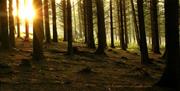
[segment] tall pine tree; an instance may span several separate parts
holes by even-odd
[[[107,45],[106,42],[106,35],[105,26],[105,22],[104,18],[105,20],[104,15],[104,7],[103,0],[96,0],[97,12],[98,12],[97,15],[98,29],[98,47],[96,51],[96,54],[105,54],[105,49]]]
[[[0,33],[1,31],[0,36],[2,49],[5,49],[6,50],[10,48],[9,38],[8,27],[8,17],[7,13],[8,15],[7,8],[7,0],[0,0],[0,21],[1,19],[0,24],[1,28],[0,26]]]
[[[33,0],[33,3],[36,14],[36,17],[34,18],[33,25],[33,59],[37,60],[41,60],[43,57],[43,36],[44,38],[43,33],[43,19],[42,15],[43,17],[42,7],[43,9],[42,2],[41,0]]]

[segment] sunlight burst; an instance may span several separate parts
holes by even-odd
[[[35,14],[32,3],[32,0],[19,0],[19,10],[17,15],[17,11],[16,0],[13,0],[14,4],[13,2],[14,11],[13,12],[14,16],[18,17],[17,16],[21,19],[20,20],[24,21],[26,19],[31,22],[32,22],[32,21],[35,16]]]

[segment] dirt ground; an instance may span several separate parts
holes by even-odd
[[[58,43],[44,44],[44,53],[45,59],[40,61],[36,61],[32,60],[32,42],[24,42],[23,43],[21,39],[17,39],[17,48],[7,51],[0,51],[0,91],[173,91],[170,89],[157,87],[153,86],[160,78],[165,66],[164,60],[159,59],[160,55],[150,53],[150,57],[153,64],[145,65],[141,65],[139,53],[134,51],[125,51],[118,49],[106,49],[106,55],[94,55],[94,49],[86,49],[85,45],[79,44],[74,44],[77,50],[75,56],[70,56],[66,55],[66,43],[62,42]]]

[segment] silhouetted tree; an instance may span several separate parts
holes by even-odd
[[[61,0],[62,2],[63,15],[63,19],[64,29],[64,37],[63,41],[67,41],[67,22],[66,17],[67,19],[67,14],[66,7],[67,9],[67,4],[66,0]]]
[[[25,41],[28,41],[29,39],[29,23],[28,19],[25,19],[25,26],[26,32]]]
[[[179,41],[179,30],[178,28],[179,24],[178,20],[179,16],[179,10],[178,12],[179,5],[178,0],[165,0],[165,35],[166,40],[167,60],[165,71],[163,75],[158,83],[159,86],[170,87],[177,88],[178,90],[176,91],[179,91],[180,89],[180,61],[179,46],[180,48]]]
[[[1,19],[0,23],[1,27],[0,29],[1,33],[0,38],[1,36],[1,43],[2,49],[5,49],[6,50],[10,48],[9,40],[8,27],[8,17],[7,12],[8,14],[7,9],[7,0],[1,0],[0,3],[0,21]]]
[[[130,1],[131,3],[132,12],[133,16],[134,26],[134,30],[136,34],[136,39],[139,46],[140,44],[140,38],[138,26],[136,16],[134,4],[133,0]]]
[[[87,46],[90,48],[95,48],[94,36],[93,29],[93,17],[92,4],[92,0],[85,0],[85,4],[84,2],[85,6],[85,8],[84,8],[86,11],[85,15],[86,13],[86,18],[85,16],[86,20],[86,22],[87,26],[86,24],[87,29],[86,27],[87,31]]]
[[[137,0],[138,12],[139,25],[140,37],[140,45],[141,59],[142,64],[144,64],[149,63],[149,59],[147,47],[146,37],[145,28],[144,15],[143,4],[143,0]]]
[[[113,11],[112,4],[112,0],[110,0],[109,4],[110,2],[110,23],[111,37],[111,48],[115,48],[114,43],[114,34],[113,21]]]
[[[87,28],[87,20],[86,16],[87,18],[86,14],[87,16],[87,11],[86,4],[87,0],[83,0],[83,13],[84,17],[83,15],[84,25],[84,33],[85,41],[83,42],[87,43],[88,41]]]
[[[14,22],[13,9],[13,0],[9,0],[9,26],[10,34],[9,32],[10,43],[11,47],[15,47],[15,29]]]
[[[124,12],[123,5],[123,1],[121,0],[119,2],[119,8],[120,12],[119,10],[120,14],[120,27],[121,25],[120,30],[120,45],[122,49],[122,50],[126,50],[127,49],[125,39],[125,30],[124,19],[123,15],[124,16],[123,10]]]
[[[157,0],[150,0],[151,2],[150,1],[151,9],[150,7],[151,11],[150,9],[151,13],[151,24],[152,38],[152,49],[154,53],[156,53],[160,54],[159,39],[159,35],[158,22],[157,7]]]
[[[43,57],[43,36],[44,38],[43,33],[43,17],[42,17],[43,15],[42,10],[43,6],[42,5],[42,1],[40,0],[33,0],[33,4],[35,9],[36,15],[35,19],[34,17],[33,26],[33,59],[37,60],[41,60]]]
[[[67,16],[66,21],[67,19],[67,25],[69,26],[67,26],[68,40],[68,55],[72,55],[73,53],[72,39],[72,15],[71,4],[70,0],[67,0]]]
[[[17,14],[17,22],[16,20],[17,26],[17,36],[18,38],[21,37],[20,32],[20,16],[19,12],[20,8],[19,10],[20,5],[19,4],[19,0],[16,0],[16,4]]]
[[[124,35],[125,43],[124,47],[125,45],[125,50],[127,50],[128,44],[128,34],[127,25],[127,21],[126,17],[127,19],[126,10],[126,0],[122,0],[123,13],[123,17],[124,29]]]
[[[105,54],[105,52],[104,52],[107,45],[106,42],[106,35],[105,28],[104,13],[104,7],[103,0],[96,0],[97,11],[97,15],[98,29],[98,47],[96,51],[96,54]]]
[[[51,0],[52,11],[52,15],[53,25],[53,42],[58,42],[58,36],[57,29],[56,18],[57,20],[56,15],[56,1],[55,0]]]
[[[49,1],[48,0],[44,0],[44,17],[45,27],[46,41],[48,43],[52,42],[51,41],[50,31],[49,22]]]
[[[29,41],[29,24],[28,17],[26,17],[25,20],[25,28],[26,32],[25,41]],[[25,0],[25,4],[27,8],[28,2],[28,0]]]

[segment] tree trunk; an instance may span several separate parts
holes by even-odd
[[[87,25],[87,38],[88,36],[87,40],[87,44],[88,48],[95,48],[94,36],[93,29],[93,17],[92,4],[92,0],[86,0],[86,5],[85,3],[86,9],[88,12],[86,13]]]
[[[66,17],[67,19],[67,14],[66,7],[67,9],[67,4],[66,0],[62,0],[62,4],[63,12],[63,16],[64,30],[64,37],[63,41],[67,41],[67,22]]]
[[[125,33],[124,28],[124,23],[123,10],[123,2],[124,1],[120,0],[119,5],[120,10],[119,8],[120,12],[120,24],[121,28],[120,33],[120,45],[122,49],[122,50],[126,50],[125,39],[124,33],[125,35],[124,31]]]
[[[56,18],[57,20],[56,15],[56,1],[55,0],[51,0],[52,11],[52,15],[53,27],[53,42],[58,42],[58,36],[57,29]]]
[[[78,18],[79,22],[79,29],[80,35],[79,33],[80,37],[79,36],[80,40],[83,36],[83,30],[82,32],[83,28],[83,24],[82,19],[83,21],[82,13],[83,15],[82,11],[82,7],[80,6],[82,6],[81,1],[83,0],[80,0],[78,3],[78,16],[79,20]]]
[[[147,64],[149,62],[149,58],[148,54],[147,45],[146,37],[145,28],[144,15],[143,4],[143,0],[137,0],[138,12],[139,25],[140,35],[140,45],[141,59],[142,64]]]
[[[124,22],[123,20],[124,26],[124,34],[125,38],[124,36],[125,42],[125,50],[127,50],[128,44],[128,35],[127,26],[127,22],[126,15],[127,17],[126,12],[126,1],[124,0],[122,1],[123,5],[122,3],[123,7],[123,18]]]
[[[35,13],[36,11],[36,17],[34,18],[33,25],[33,59],[37,60],[41,60],[43,57],[43,36],[44,38],[43,33],[43,17],[42,17],[43,15],[42,10],[43,6],[42,5],[42,1],[40,0],[33,0],[33,3],[35,9],[36,9]]]
[[[11,47],[15,47],[15,29],[14,22],[13,9],[13,0],[9,0],[9,25],[10,35],[9,33],[10,43]]]
[[[112,4],[112,0],[110,0],[109,4],[110,2],[110,23],[111,37],[111,48],[115,48],[114,43],[114,35],[113,22],[113,13]]]
[[[29,24],[28,17],[26,17],[25,20],[25,31],[26,29],[25,33],[26,31],[25,41],[29,41]],[[25,0],[25,4],[27,8],[28,2],[28,0]]]
[[[20,38],[21,37],[20,30],[20,18],[19,9],[20,11],[19,6],[19,0],[16,0],[17,13],[17,37]]]
[[[179,16],[178,13],[179,1],[177,0],[165,0],[165,33],[166,41],[167,59],[167,63],[164,74],[163,75],[157,85],[167,87],[172,87],[178,89],[175,91],[179,91],[180,89],[180,61],[179,46],[180,48],[179,41],[179,28],[178,30],[179,25],[178,20]]]
[[[73,53],[72,39],[72,15],[71,4],[70,0],[67,0],[67,25],[69,26],[67,26],[68,40],[68,55],[72,55]]]
[[[121,21],[120,8],[120,0],[116,0],[117,6],[117,12],[118,22],[117,20],[118,24],[118,29],[119,37],[118,35],[120,42],[120,48],[121,46]]]
[[[1,43],[2,49],[6,50],[10,48],[9,40],[8,27],[8,17],[7,12],[8,14],[7,9],[7,0],[1,0],[0,3],[0,18],[1,22],[0,20],[1,24],[1,30],[0,28],[1,34],[1,39],[2,45]]]
[[[140,46],[140,38],[138,26],[136,16],[134,5],[133,0],[131,0],[131,4],[133,17],[134,24],[134,28],[136,35],[136,39],[139,46]]]
[[[25,33],[26,31],[25,41],[29,41],[29,24],[28,19],[25,19],[25,31],[26,29]]]
[[[159,36],[158,23],[157,7],[157,0],[151,0],[150,5],[151,3],[151,9],[150,7],[151,11],[150,9],[151,13],[151,24],[152,38],[152,51],[155,53],[160,54],[159,40]]]
[[[98,23],[98,47],[96,51],[96,54],[105,54],[105,51],[104,53],[107,44],[106,43],[106,35],[105,28],[104,13],[104,7],[103,0],[96,0],[97,11],[98,13],[97,12],[97,17],[98,21],[97,19]]]
[[[45,28],[46,38],[46,42],[49,43],[51,42],[50,30],[49,21],[49,1],[48,0],[44,0],[44,14]]]
[[[78,32],[77,28],[76,24],[77,26],[76,21],[77,23],[76,16],[75,5],[74,1],[75,2],[74,0],[72,1],[73,3],[73,8],[72,6],[73,11],[72,9],[73,13],[73,17],[74,15],[73,20],[74,27],[73,32],[74,30],[73,35],[73,41],[77,39],[78,34],[77,30]]]
[[[85,43],[89,42],[88,41],[88,37],[87,33],[88,35],[87,30],[87,18],[86,14],[87,16],[87,11],[86,4],[87,0],[83,0],[83,10],[84,12],[83,13],[84,17],[83,15],[84,21],[84,29]]]

